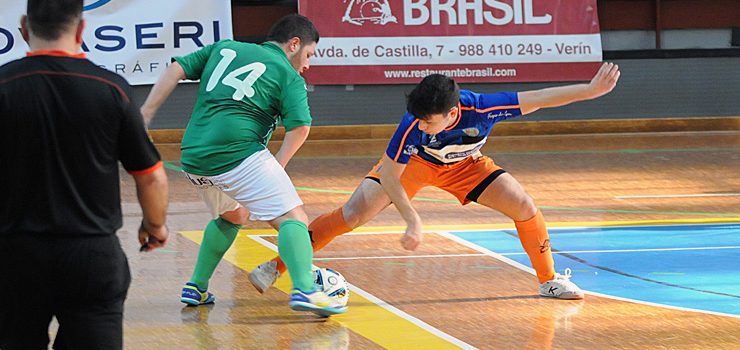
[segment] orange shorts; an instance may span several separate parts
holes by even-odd
[[[482,192],[500,175],[505,171],[494,163],[492,159],[486,156],[482,156],[477,158],[469,157],[462,161],[448,165],[439,165],[428,162],[413,154],[400,179],[409,199],[413,198],[419,190],[430,185],[441,189],[455,196],[461,204],[466,205],[472,201],[476,201]],[[382,158],[365,177],[379,182],[380,177],[379,170],[382,165]]]

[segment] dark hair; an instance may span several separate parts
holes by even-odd
[[[425,120],[431,115],[435,114],[446,113],[452,108],[459,104],[460,92],[459,86],[453,79],[441,74],[431,74],[424,78],[411,92],[407,97],[407,111],[419,119]]]
[[[296,37],[300,38],[302,47],[304,45],[319,42],[319,32],[308,18],[304,16],[296,14],[291,14],[282,18],[275,23],[270,30],[266,40],[269,41],[274,41],[283,44],[289,41],[291,38]]]
[[[30,30],[35,36],[48,41],[59,39],[62,33],[76,24],[81,19],[84,0],[28,0],[27,5],[27,22]]]

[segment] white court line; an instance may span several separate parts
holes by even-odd
[[[505,257],[500,254],[494,252],[458,237],[447,232],[442,232],[438,231],[437,233],[442,236],[468,247],[488,255],[512,266],[535,276],[535,271],[531,268]],[[684,311],[694,312],[714,315],[731,317],[736,318],[740,318],[740,315],[729,314],[711,311],[667,305],[620,297],[594,292],[584,290],[585,293],[606,298],[640,304]]]
[[[432,258],[455,257],[465,257],[486,256],[486,254],[480,253],[473,253],[471,254],[444,254],[422,255],[407,255],[385,256],[366,256],[348,257],[326,258],[314,258],[313,261],[323,261],[346,260],[362,260],[385,259],[401,259]]]
[[[469,253],[465,254],[442,254],[420,255],[398,255],[376,256],[364,256],[325,258],[314,258],[313,261],[327,261],[350,260],[371,260],[394,259],[408,259],[431,258],[466,257],[473,257],[488,256],[488,254],[482,253]],[[697,247],[675,248],[657,248],[635,249],[611,250],[584,250],[562,251],[553,252],[553,254],[569,254],[592,253],[618,253],[641,252],[676,251],[709,250],[736,249],[740,249],[740,246],[718,246],[716,247]],[[526,252],[513,252],[511,253],[497,253],[504,256],[526,255]]]
[[[480,246],[444,231],[433,231],[441,236],[477,251],[483,254],[460,254],[461,257],[466,256],[479,256],[483,255],[492,257],[518,269],[526,272],[535,275],[535,271],[531,268],[506,257],[503,255],[518,255],[527,253],[496,253]],[[631,299],[589,291],[583,290],[587,294],[622,301],[651,306],[660,307],[677,310],[729,317],[740,318],[740,315],[729,314],[705,310],[688,308]],[[661,248],[638,250],[586,251],[569,251],[560,253],[567,253],[606,252],[643,251],[674,250],[682,249],[687,250],[718,249],[735,249],[740,248],[740,246],[722,246],[719,247],[677,248]],[[271,249],[276,250],[275,246],[261,237],[271,235],[248,235],[252,238]],[[352,235],[366,235],[395,234],[403,232],[353,232]],[[646,227],[677,226],[668,224],[666,225],[626,225],[623,227]],[[387,256],[386,259],[397,258],[427,257],[425,256]],[[486,231],[482,229],[473,229],[469,230],[455,230],[455,232],[476,231]],[[570,229],[566,227],[557,227],[549,229]],[[360,257],[357,259],[364,258],[379,258],[377,257]],[[437,257],[441,255],[431,255],[428,257]],[[340,259],[349,260],[353,258],[337,258]],[[711,225],[711,223],[696,225]],[[572,227],[575,228],[585,228],[583,227]],[[377,304],[382,307],[384,304]],[[619,226],[609,226],[612,227],[621,227]]]
[[[517,268],[533,275],[535,275],[534,269],[508,258],[500,254],[487,249],[477,245],[473,243],[451,234],[449,232],[437,231],[435,232],[441,236],[456,242],[462,245],[492,257]]]
[[[645,195],[623,196],[615,196],[614,199],[633,199],[656,198],[678,198],[701,197],[725,197],[740,196],[740,193],[709,193],[705,194],[677,194],[655,195]]]
[[[351,293],[356,293],[377,305],[423,329],[432,334],[464,349],[478,349],[466,343],[461,340],[450,335],[397,308],[386,302],[350,283],[349,282]],[[278,251],[277,246],[264,239],[259,235],[247,235],[252,239],[266,247],[276,252]]]
[[[713,315],[718,316],[722,316],[736,318],[740,318],[740,315],[730,314],[711,311],[705,310],[688,308],[650,302],[633,299],[626,298],[595,292],[587,291],[583,291],[587,294],[617,300],[650,306],[659,307],[677,310],[681,311],[694,312]]]

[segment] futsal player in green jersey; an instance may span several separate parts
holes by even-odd
[[[300,74],[307,70],[320,35],[306,16],[288,15],[274,24],[264,44],[243,43],[230,40],[222,40],[185,56],[177,57],[152,89],[141,110],[147,124],[181,79],[200,80],[196,104],[182,141],[181,152],[182,167],[188,179],[199,190],[214,219],[207,225],[192,278],[183,288],[181,301],[190,305],[212,304],[216,298],[207,290],[209,281],[217,265],[233,242],[241,226],[248,219],[266,221],[279,231],[278,240],[279,255],[285,261],[293,283],[289,304],[293,310],[314,312],[326,316],[345,312],[347,308],[336,304],[322,292],[315,289],[311,271],[313,252],[307,228],[307,218],[302,202],[284,168],[308,136],[311,120],[305,83]],[[286,130],[283,144],[274,157],[265,146],[280,121]]]

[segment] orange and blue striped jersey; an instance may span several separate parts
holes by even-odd
[[[504,92],[488,94],[481,94],[466,90],[461,90],[458,118],[441,132],[435,135],[429,135],[418,129],[418,119],[408,112],[403,117],[390,142],[386,152],[388,157],[401,164],[406,164],[412,155],[416,154],[424,160],[436,164],[449,164],[459,162],[470,156],[478,155],[493,127],[497,122],[521,115],[517,92]]]

